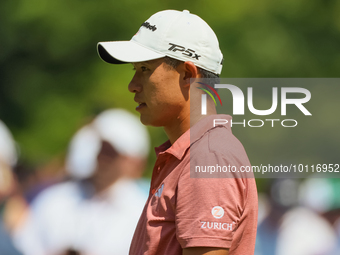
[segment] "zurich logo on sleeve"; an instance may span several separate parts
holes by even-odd
[[[211,212],[214,218],[219,219],[223,217],[224,215],[224,210],[223,208],[219,206],[214,206],[216,207],[213,207]]]

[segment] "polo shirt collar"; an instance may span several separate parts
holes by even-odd
[[[174,144],[171,144],[170,140],[167,141],[158,147],[155,148],[156,155],[164,154],[166,153],[171,154],[180,160],[182,159],[187,149],[189,148],[190,144],[190,129],[189,129],[176,140]]]
[[[230,124],[231,120],[231,115],[210,115],[200,120],[192,127],[183,134],[176,140],[173,145],[169,140],[164,143],[158,147],[155,148],[156,155],[164,154],[166,153],[171,154],[177,158],[177,159],[181,160],[185,154],[185,153],[190,146],[192,144],[198,140],[207,132],[212,129],[217,128],[214,125],[214,119],[224,119],[228,120],[228,123],[222,126],[230,130],[231,130]]]
[[[229,129],[231,132],[231,125],[230,125],[232,117],[229,115],[224,115],[220,114],[218,115],[210,115],[200,120],[191,128],[190,137],[191,145],[202,137],[207,132],[212,129],[217,128],[217,126],[214,127],[214,119],[223,119],[228,121],[226,124],[222,125],[217,125]]]

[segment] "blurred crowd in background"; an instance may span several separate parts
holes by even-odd
[[[142,178],[150,148],[149,134],[137,117],[125,110],[119,109],[110,109],[101,113],[75,133],[69,144],[63,170],[40,179],[37,172],[25,173],[25,167],[17,164],[20,148],[13,138],[10,131],[2,121],[0,125],[0,254],[9,255],[69,255],[73,254],[90,255],[128,254],[129,245],[137,222],[149,192],[149,179]],[[330,179],[310,178],[308,179],[270,179],[264,192],[259,192],[259,215],[257,237],[255,255],[340,255],[340,179]]]
[[[24,167],[16,164],[18,157],[18,148],[8,128],[0,121],[0,203],[1,207],[0,244],[0,254],[9,255],[14,254],[37,255],[90,254],[94,255],[127,254],[134,230],[149,193],[149,180],[141,178],[145,169],[150,147],[149,133],[136,116],[122,109],[110,109],[99,114],[96,118],[76,132],[70,142],[64,166],[64,172],[61,168],[58,175],[51,174],[42,181],[36,176],[22,175]]]
[[[310,178],[305,180],[297,179],[272,179],[266,193],[259,193],[259,213],[257,237],[255,251],[255,255],[282,255],[286,254],[295,255],[336,255],[340,254],[340,199],[339,195],[340,183],[340,179],[330,179]]]

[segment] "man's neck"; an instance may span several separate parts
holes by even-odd
[[[167,126],[164,127],[164,130],[172,145],[182,134],[184,134],[189,128],[190,130],[190,114],[187,114],[187,115],[183,117],[178,119],[179,120],[171,125]]]
[[[182,135],[194,125],[202,119],[210,115],[214,115],[216,114],[216,110],[214,106],[212,107],[208,107],[207,114],[208,115],[201,115],[200,109],[194,109],[193,110],[183,117],[178,119],[178,122],[175,122],[173,125],[164,127],[164,131],[165,131],[172,145],[181,135]]]

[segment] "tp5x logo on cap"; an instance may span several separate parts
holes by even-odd
[[[199,60],[200,55],[196,54],[194,50],[188,49],[185,48],[185,47],[171,43],[168,44],[172,46],[167,50],[175,52],[178,51],[182,52],[183,55],[194,58],[198,60]]]

